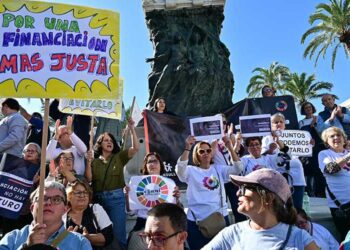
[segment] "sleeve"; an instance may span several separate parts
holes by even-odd
[[[322,173],[324,173],[325,168],[326,164],[330,163],[331,161],[332,160],[328,157],[327,152],[328,151],[324,150],[322,151],[318,154],[318,158],[319,168],[320,168]]]
[[[181,161],[180,158],[179,158],[175,167],[175,172],[177,175],[180,181],[185,182],[187,183],[188,179],[188,168],[187,170],[188,161]]]
[[[59,150],[55,149],[57,148],[57,142],[58,144],[57,140],[53,139],[52,138],[49,142],[49,143],[46,149],[46,159],[48,160],[52,160],[56,158],[59,154]]]
[[[0,250],[9,250],[22,249],[22,244],[17,248],[15,248],[15,240],[18,236],[18,230],[14,230],[4,235],[3,237],[0,241]]]
[[[350,123],[350,110],[346,108],[342,108],[345,110],[344,115],[342,119],[342,122],[346,123]]]
[[[92,250],[92,247],[90,242],[87,238],[83,237],[82,238],[82,239],[80,247],[78,250]]]
[[[126,150],[122,150],[120,153],[120,156],[119,156],[124,167],[126,164],[127,164],[130,159],[128,155],[128,149],[124,149]]]
[[[316,129],[320,135],[322,132],[323,131],[329,127],[332,126],[332,123],[328,121],[324,121],[320,115],[317,116],[317,122]]]
[[[271,144],[270,140],[270,136],[264,136],[262,140],[262,147],[261,145],[262,149],[261,154],[263,154],[267,151],[269,150],[269,145]]]
[[[20,141],[26,136],[27,124],[24,120],[20,119],[21,118],[15,115],[8,120],[8,134],[0,143],[0,152],[3,152],[8,149],[15,145]]]
[[[302,243],[304,247],[305,247],[310,244],[310,243],[315,242],[314,238],[305,230],[301,230]]]
[[[303,120],[300,120],[299,123],[299,129],[301,129],[303,125]]]
[[[101,205],[97,204],[93,204],[92,209],[93,207],[93,212],[97,221],[99,229],[100,229],[100,233],[102,233],[105,238],[105,246],[109,245],[112,242],[113,238],[113,228],[112,223],[108,215]]]
[[[74,133],[72,133],[70,137],[73,144],[76,147],[78,155],[82,156],[86,153],[87,149],[87,148],[83,141]]]
[[[234,162],[234,164],[232,166],[228,165],[220,165],[222,170],[221,170],[223,175],[223,179],[225,183],[229,182],[230,180],[229,174],[230,175],[238,175],[242,172],[243,168],[243,163],[240,161],[236,162]]]
[[[214,250],[231,249],[235,249],[233,248],[234,244],[234,238],[231,231],[233,230],[233,226],[229,226],[231,227],[227,227],[221,231],[206,245],[201,249],[204,250]]]
[[[328,230],[327,229],[328,235],[328,242],[330,249],[339,249],[339,244],[338,242]]]

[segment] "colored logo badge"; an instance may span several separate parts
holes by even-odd
[[[152,175],[154,176],[148,176],[142,179],[138,184],[136,190],[136,196],[139,202],[146,207],[150,208],[153,207],[158,204],[167,202],[167,199],[169,195],[169,190],[167,185],[162,179],[160,176],[156,176]]]
[[[219,187],[219,181],[217,177],[215,176],[209,176],[211,177],[206,177],[203,179],[203,183],[204,187],[205,187],[210,190],[213,190]]]
[[[286,102],[282,100],[283,101],[278,101],[275,106],[277,107],[275,108],[279,111],[284,111],[286,110],[288,106],[287,102]]]

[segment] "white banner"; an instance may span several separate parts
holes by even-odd
[[[158,175],[146,175],[142,176],[135,176],[131,177],[129,184],[130,188],[129,195],[129,204],[131,210],[146,209],[151,208],[160,203],[175,203],[176,201],[175,197],[173,197],[173,192],[176,185],[174,181],[168,178]]]
[[[289,147],[289,153],[294,156],[312,156],[312,147],[313,147],[310,143],[310,142],[312,138],[309,132],[308,131],[298,130],[283,130],[279,138],[285,145]]]
[[[216,115],[214,116],[202,117],[190,119],[190,123],[191,135],[195,137],[197,141],[206,141],[210,142],[217,139],[221,139],[224,135],[223,126],[222,116],[220,115]]]

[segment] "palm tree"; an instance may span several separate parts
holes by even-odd
[[[257,74],[252,77],[249,84],[246,89],[247,94],[248,92],[248,97],[256,97],[261,95],[261,90],[264,85],[269,85],[274,88],[275,88],[277,92],[284,93],[284,89],[283,85],[289,78],[290,72],[289,68],[279,64],[278,62],[273,62],[268,69],[259,67],[255,68],[252,72],[253,73],[257,72]]]
[[[306,73],[301,73],[299,76],[297,73],[293,73],[291,76],[290,80],[286,83],[285,88],[286,90],[294,96],[296,102],[300,105],[307,101],[309,101],[312,99],[319,98],[326,93],[319,93],[320,91],[325,90],[329,91],[332,89],[333,85],[332,83],[326,82],[315,82],[316,78],[315,74],[311,74],[313,75],[307,77]]]
[[[349,56],[350,48],[350,0],[330,0],[329,4],[322,3],[316,6],[316,11],[309,18],[310,25],[313,25],[316,20],[320,22],[306,31],[301,38],[302,45],[311,34],[316,36],[310,41],[303,54],[305,59],[308,55],[310,60],[314,55],[317,49],[319,49],[315,61],[315,67],[320,56],[324,58],[328,48],[333,47],[331,68],[334,69],[334,65],[338,49],[343,45],[344,50],[347,57]]]

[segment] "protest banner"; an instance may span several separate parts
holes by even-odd
[[[231,107],[227,109],[223,112],[225,115],[228,123],[232,123],[235,125],[239,125],[239,117],[242,116],[257,115],[264,114],[268,114],[272,115],[276,113],[281,113],[285,116],[286,120],[286,129],[299,129],[298,122],[294,100],[293,96],[275,96],[277,97],[259,98],[247,98],[240,101],[236,103]]]
[[[130,189],[129,194],[129,204],[131,210],[144,209],[148,209],[153,207],[158,204],[163,203],[175,203],[176,201],[175,197],[173,197],[173,192],[176,185],[174,181],[168,178],[158,175],[146,175],[142,176],[135,176],[131,177],[129,185]]]
[[[221,139],[224,135],[223,128],[222,116],[221,115],[217,115],[215,116],[211,116],[195,118],[189,120],[190,122],[190,126],[191,134],[195,137],[197,141],[206,141],[210,142],[217,139]]]
[[[12,219],[17,219],[20,215],[21,210],[23,206],[29,197],[32,185],[33,185],[33,178],[39,169],[40,166],[26,161],[22,158],[7,154],[0,155],[1,164],[0,165],[0,216]]]
[[[312,156],[312,147],[313,147],[310,143],[310,142],[312,138],[309,132],[308,131],[298,130],[283,130],[279,138],[285,145],[289,147],[289,153],[294,156]]]
[[[102,117],[113,119],[121,119],[122,109],[123,85],[123,81],[124,80],[120,79],[119,90],[119,98],[115,100],[110,100],[106,99],[102,100],[101,99],[95,100],[90,99],[88,100],[78,99],[80,100],[72,99],[60,99],[58,108],[62,113],[78,114],[91,116]]]
[[[189,121],[188,119],[173,115],[159,113],[147,110],[143,110],[144,122],[144,130],[146,146],[146,152],[156,152],[160,155],[165,166],[165,172],[163,176],[173,179],[179,187],[184,187],[184,183],[180,182],[175,172],[175,167],[177,160],[183,152],[185,140],[190,133],[189,125]]]
[[[16,0],[5,0],[0,2],[0,13],[1,37],[0,46],[1,50],[0,59],[0,96],[17,97],[61,98],[80,99],[116,99],[118,95],[119,67],[119,14],[110,11],[70,5],[43,2]]]
[[[271,115],[269,114],[264,114],[260,115],[242,116],[239,117],[240,126],[240,130],[243,137],[248,137],[261,136],[270,135],[271,131]]]

